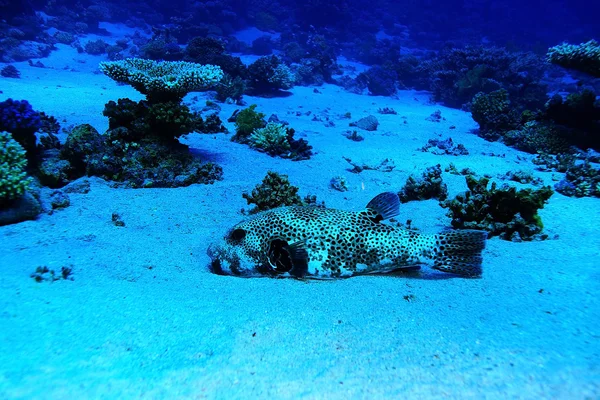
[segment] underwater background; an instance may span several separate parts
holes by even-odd
[[[454,399],[599,399],[600,395],[600,47],[599,5],[582,1],[429,1],[143,0],[0,0],[0,399],[241,399],[252,398],[361,399],[365,398]],[[218,240],[233,241],[231,228],[241,221],[282,206],[316,207],[361,212],[378,193],[398,193],[399,215],[381,223],[425,235],[452,229],[488,232],[479,276],[466,277],[432,269],[430,264],[378,274],[321,280],[290,275],[265,264],[268,273],[253,278],[226,274],[207,251]]]

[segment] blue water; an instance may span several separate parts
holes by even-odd
[[[30,0],[0,4],[0,399],[247,399],[251,398],[362,399],[394,398],[425,399],[600,399],[600,240],[600,45],[599,7],[591,2],[323,1],[105,1]]]

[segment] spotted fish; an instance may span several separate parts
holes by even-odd
[[[321,279],[348,277],[356,275],[383,273],[428,263],[436,270],[470,277],[481,275],[482,254],[487,236],[485,231],[467,230],[447,231],[436,234],[421,234],[386,224],[381,222],[398,215],[400,203],[397,194],[387,191],[372,199],[364,210],[356,212],[309,206],[296,206],[277,208],[260,213],[234,226],[221,241],[210,245],[208,249],[212,271],[217,274],[243,276],[272,276]]]

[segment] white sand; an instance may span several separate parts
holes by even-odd
[[[0,398],[78,399],[277,398],[501,398],[591,399],[599,397],[600,279],[599,269],[600,199],[574,199],[555,194],[541,214],[548,232],[559,239],[517,244],[491,238],[484,254],[484,273],[482,279],[463,279],[429,271],[413,277],[373,276],[331,281],[302,281],[278,279],[246,279],[212,275],[207,268],[206,247],[242,218],[240,209],[247,206],[241,194],[257,185],[269,169],[287,174],[293,184],[325,201],[330,208],[359,209],[380,191],[399,190],[410,173],[421,173],[427,166],[451,163],[494,175],[533,166],[517,157],[532,158],[498,143],[485,142],[470,131],[477,126],[467,113],[430,104],[426,93],[400,92],[397,99],[353,95],[328,84],[313,94],[313,88],[296,87],[291,97],[275,99],[245,98],[268,115],[275,113],[307,138],[317,153],[310,161],[296,162],[274,158],[229,141],[231,135],[189,135],[187,140],[194,150],[224,166],[224,180],[213,185],[198,185],[177,189],[121,190],[94,179],[89,194],[71,194],[71,207],[32,221],[0,228]],[[1,98],[27,99],[38,110],[54,115],[65,125],[89,123],[102,132],[108,127],[102,112],[105,102],[123,97],[139,100],[141,96],[128,86],[120,86],[94,71],[101,58],[80,55],[64,45],[43,63],[56,69],[38,69],[19,62],[22,78],[0,80]],[[427,232],[449,226],[449,219],[434,200],[404,204],[400,220],[410,219]],[[366,141],[355,143],[342,136],[349,122],[338,116],[351,111],[353,120],[374,113],[382,123],[376,132],[361,132]],[[437,156],[416,150],[438,135],[463,143],[472,154],[465,157]],[[56,270],[72,265],[74,281],[36,282],[29,275],[42,264]],[[388,157],[397,165],[393,172],[366,171],[356,176],[341,156],[376,163]],[[343,194],[328,188],[330,178],[339,175],[345,176],[351,189]],[[443,174],[452,196],[465,189],[464,178]],[[447,121],[436,123],[424,119],[439,108]],[[127,226],[118,228],[111,223],[111,212],[120,213]],[[376,115],[378,107],[394,107],[399,115]],[[335,121],[335,128],[311,119],[315,115]],[[221,118],[225,121],[235,107],[224,104]],[[534,172],[551,185],[553,174]],[[295,111],[311,111],[311,116],[295,116]],[[506,154],[506,158],[485,156],[480,153]]]

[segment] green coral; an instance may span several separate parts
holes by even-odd
[[[6,132],[0,132],[0,205],[3,205],[22,196],[28,188],[30,182],[26,175],[25,169],[27,164],[26,153],[22,146],[13,139],[10,133]]]
[[[506,145],[511,146],[520,150],[534,154],[539,153],[547,153],[554,154],[569,152],[569,143],[566,139],[570,131],[550,121],[529,121],[519,128],[505,133],[503,138]]]
[[[288,132],[285,126],[278,123],[270,122],[263,128],[255,129],[248,139],[251,146],[272,155],[277,155],[292,150],[288,139]]]
[[[290,184],[287,175],[281,175],[273,171],[268,171],[263,181],[252,190],[251,194],[243,193],[242,195],[249,205],[256,204],[249,212],[251,214],[267,210],[284,206],[290,206],[297,205],[302,206],[313,205],[324,206],[324,204],[317,204],[316,197],[308,195],[303,199],[298,195],[299,188]]]
[[[287,65],[282,63],[275,67],[272,75],[267,79],[274,86],[285,90],[289,89],[294,86],[296,79],[295,75],[292,71]]]
[[[167,140],[171,140],[194,131],[201,127],[202,123],[201,117],[196,113],[192,113],[188,107],[177,102],[166,102],[162,103],[153,104],[148,107],[144,121],[147,126],[147,130],[150,135]]]
[[[475,95],[472,101],[471,109],[472,117],[480,126],[480,136],[492,140],[496,140],[505,132],[509,130],[514,129],[518,126],[518,120],[510,106],[509,95],[505,89],[500,89],[487,94],[482,92]]]
[[[415,200],[423,200],[435,198],[439,200],[445,200],[448,194],[447,185],[443,183],[441,166],[438,164],[435,166],[429,167],[425,170],[420,178],[417,178],[412,175],[407,179],[406,183],[398,194],[400,201],[404,203]]]
[[[225,74],[224,78],[220,82],[216,87],[216,99],[223,102],[230,100],[231,101],[238,102],[241,100],[243,95],[246,90],[246,83],[241,77],[237,76],[233,79],[229,74]]]
[[[115,81],[128,84],[141,93],[147,96],[148,101],[152,103],[157,102],[180,101],[188,92],[205,90],[219,82],[223,77],[223,73],[220,67],[212,65],[203,65],[189,62],[177,61],[158,61],[135,58],[125,59],[125,60],[102,62],[99,67],[102,72]]]
[[[454,199],[445,201],[439,204],[449,209],[448,216],[452,218],[452,226],[457,229],[480,229],[488,231],[490,236],[498,236],[503,239],[517,241],[525,240],[544,239],[548,237],[542,233],[543,224],[538,212],[553,194],[553,191],[549,185],[537,190],[529,189],[516,190],[516,188],[506,185],[498,188],[494,182],[488,190],[489,178],[478,179],[468,174],[466,181],[469,190],[463,194],[457,195]]]
[[[591,75],[595,77],[600,77],[600,46],[596,40],[590,40],[590,41],[576,45],[565,43],[549,48],[547,55],[547,61],[551,63],[583,72]]]
[[[265,114],[255,111],[256,107],[256,103],[249,106],[249,107],[242,110],[235,116],[235,121],[236,133],[232,140],[237,142],[244,143],[248,143],[248,137],[257,129],[266,127]]]

